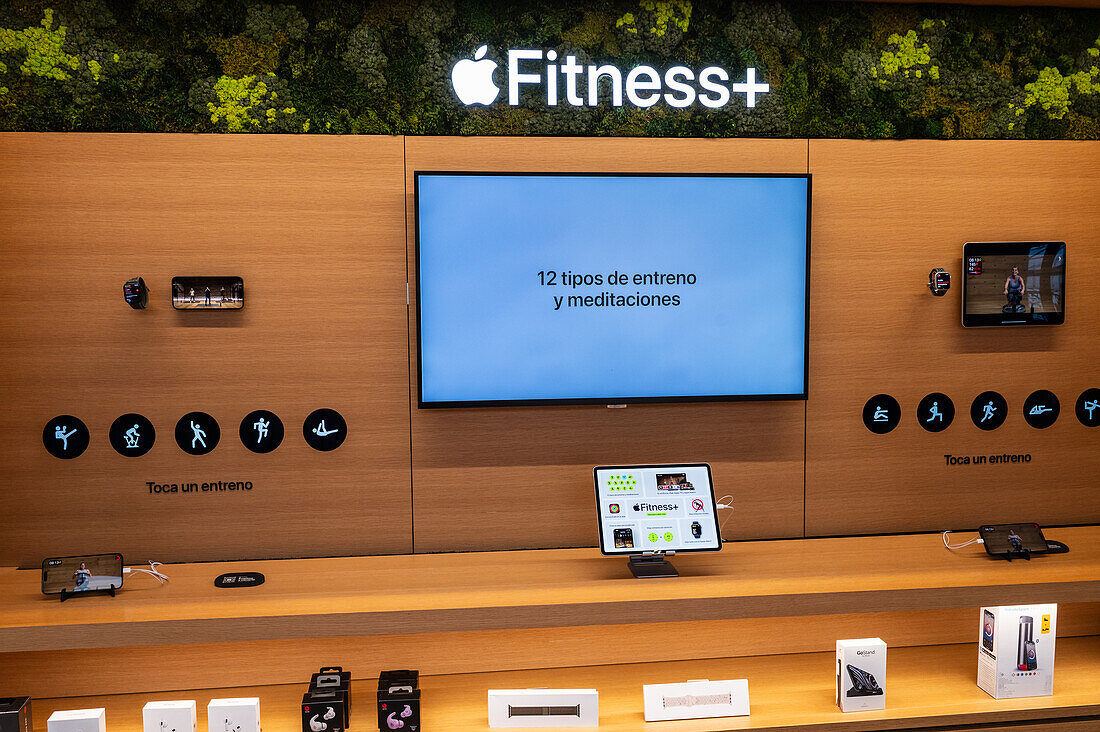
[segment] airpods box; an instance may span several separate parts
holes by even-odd
[[[0,732],[32,732],[32,726],[30,697],[16,697],[0,698]]]
[[[1021,606],[984,607],[980,610],[977,683],[979,687],[997,699],[1052,695],[1055,648],[1057,604],[1041,604]]]
[[[260,732],[259,699],[255,697],[242,698],[212,699],[207,706],[208,721],[208,732]]]
[[[836,696],[837,706],[844,712],[879,710],[885,709],[886,643],[877,637],[863,639],[838,640],[836,646]]]
[[[186,701],[169,701],[149,702],[143,708],[143,732],[195,732],[197,728],[197,706],[194,700]]]
[[[100,708],[79,710],[55,711],[47,721],[47,732],[106,732],[105,717],[105,708]]]

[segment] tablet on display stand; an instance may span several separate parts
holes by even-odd
[[[678,553],[721,550],[721,541],[710,465],[705,463],[599,466],[593,470],[596,491],[601,552],[606,555],[625,555],[629,557],[629,567],[635,578],[674,577],[679,573],[665,558]]]

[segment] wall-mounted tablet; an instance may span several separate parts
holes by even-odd
[[[810,178],[804,174],[675,174],[415,172],[418,387],[419,407],[475,407],[556,404],[620,404],[644,402],[806,399]]]
[[[713,551],[722,549],[710,467],[707,463],[688,464],[604,466],[594,468],[601,550],[605,554],[640,554],[644,552],[658,552]]]
[[[973,242],[964,244],[963,271],[962,322],[964,326],[1037,325],[1059,325],[1065,321],[1066,242]]]

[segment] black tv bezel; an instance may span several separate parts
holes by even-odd
[[[671,469],[680,468],[694,468],[705,467],[707,471],[711,505],[717,537],[717,547],[680,548],[672,550],[677,554],[692,552],[713,552],[722,550],[724,542],[721,532],[722,528],[721,523],[718,519],[718,509],[711,465],[702,461],[697,463],[670,463],[648,464],[618,465],[601,465],[593,467],[592,473],[594,482],[599,538],[599,547],[602,555],[609,556],[620,556],[641,555],[649,550],[637,549],[629,549],[621,551],[609,550],[605,549],[602,507],[600,500],[598,474],[599,470],[641,470],[667,468]]]
[[[684,172],[492,171],[458,170],[413,170],[414,192],[414,283],[409,283],[414,291],[416,306],[417,371],[417,405],[419,409],[537,406],[606,405],[756,401],[804,401],[808,399],[809,361],[809,318],[811,267],[812,173],[708,173]],[[616,397],[550,398],[492,400],[424,401],[423,388],[423,345],[421,332],[422,304],[420,288],[420,245],[419,192],[421,176],[549,177],[636,178],[658,177],[669,178],[767,178],[772,179],[797,178],[806,180],[805,306],[803,344],[803,390],[797,393],[705,395],[679,395]]]
[[[1066,241],[1054,241],[968,242],[963,245],[961,278],[962,282],[961,311],[961,322],[964,327],[1019,327],[1061,325],[1065,322],[1068,261]],[[1026,319],[1022,321],[1017,319],[1006,321],[1004,314],[990,313],[967,314],[967,294],[969,289],[968,256],[1001,256],[1017,253],[1026,256],[1025,250],[1041,245],[1060,246],[1063,250],[1063,266],[1062,308],[1060,313],[1044,314],[1044,318],[1036,320],[1033,313],[1025,313]]]

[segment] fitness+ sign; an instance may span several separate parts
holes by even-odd
[[[566,55],[561,64],[557,51],[520,49],[507,51],[507,101],[510,106],[520,105],[520,86],[542,87],[548,106],[596,107],[601,84],[610,88],[611,104],[616,107],[622,107],[625,101],[638,108],[648,108],[662,101],[672,108],[687,108],[697,104],[716,110],[729,103],[733,94],[744,94],[746,107],[756,107],[757,96],[770,90],[769,84],[757,81],[755,68],[747,67],[744,82],[731,82],[731,74],[720,66],[709,66],[697,71],[682,65],[671,66],[662,73],[652,66],[638,65],[625,72],[614,65],[581,65],[575,55]],[[457,98],[466,106],[487,106],[496,102],[501,90],[493,80],[498,63],[486,58],[487,46],[482,44],[471,59],[460,59],[451,70],[451,82]]]

